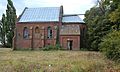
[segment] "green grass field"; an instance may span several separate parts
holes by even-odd
[[[120,72],[120,64],[117,64],[105,58],[101,53],[97,52],[80,51],[13,51],[10,49],[6,49],[0,48],[0,72]]]

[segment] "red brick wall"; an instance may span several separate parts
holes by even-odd
[[[19,48],[31,48],[31,40],[32,42],[31,38],[32,34],[32,29],[31,29],[33,26],[33,47],[36,48],[40,48],[46,46],[50,44],[50,45],[54,45],[56,44],[57,30],[54,28],[57,27],[59,23],[57,22],[49,22],[47,23],[17,23],[16,26],[17,31],[16,42],[16,47]],[[67,49],[67,39],[69,39],[73,40],[73,50],[79,50],[80,48],[80,38],[81,40],[80,35],[76,36],[78,35],[75,35],[71,36],[60,36],[59,40],[60,39],[61,46],[66,49]],[[24,39],[23,36],[23,31],[24,27],[25,27],[29,28],[30,34],[29,39]],[[52,28],[53,38],[51,39],[47,39],[47,27],[48,27],[50,26]],[[40,31],[40,33],[37,37],[37,34],[35,34],[35,27],[39,27]],[[76,25],[80,25],[80,29],[86,28],[86,25],[82,24],[78,24]],[[75,25],[77,24],[72,24],[68,23],[70,24],[62,24],[65,25]],[[40,34],[40,38],[39,36]]]
[[[57,34],[56,26],[59,24],[56,22],[49,22],[47,23],[17,23],[16,25],[17,33],[17,37],[16,35],[17,39],[16,44],[17,48],[31,48],[31,42],[32,30],[32,26],[33,28],[33,47],[36,48],[42,47],[49,44],[54,45],[56,44],[56,34],[57,36],[56,32]],[[30,37],[29,35],[30,38],[28,39],[24,39],[23,36],[23,31],[24,27],[30,28],[29,29],[30,33]],[[53,33],[52,37],[54,38],[51,39],[47,39],[47,27],[49,27],[49,25],[52,29],[52,33]],[[40,31],[40,33],[37,37],[37,34],[35,34],[35,27],[39,27]]]
[[[66,36],[64,35],[65,36],[61,35],[60,38],[60,43],[62,47],[62,48],[67,49],[67,42],[68,40],[72,40],[73,41],[72,50],[80,50],[80,36],[78,35],[71,35],[73,36],[67,35]]]

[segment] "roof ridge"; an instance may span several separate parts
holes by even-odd
[[[32,7],[34,8],[30,7],[32,8],[26,8],[28,9],[32,9],[43,8],[61,8],[59,7]]]

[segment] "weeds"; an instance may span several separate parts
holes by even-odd
[[[105,58],[101,53],[97,52],[78,51],[47,51],[12,51],[6,50],[4,51],[0,50],[0,72],[111,72],[109,71],[116,72],[120,72],[120,64],[117,64]]]

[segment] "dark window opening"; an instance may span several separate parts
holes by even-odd
[[[28,39],[29,37],[29,29],[26,27],[24,27],[23,33],[23,37],[24,39]]]
[[[47,38],[50,38],[48,39],[52,38],[52,31],[51,27],[48,27],[48,32],[47,30],[48,34]]]

